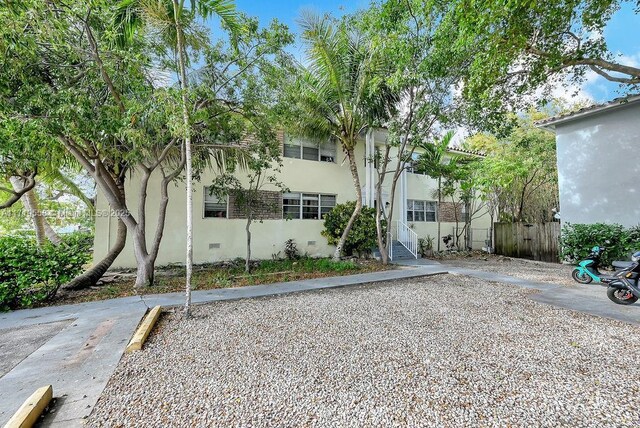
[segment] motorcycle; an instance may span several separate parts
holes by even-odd
[[[616,273],[613,278],[604,280],[608,284],[607,293],[607,297],[616,304],[626,305],[630,305],[636,302],[640,296],[639,277],[640,279],[640,251],[633,254],[632,259],[633,260],[632,265]]]
[[[578,263],[578,265],[572,272],[572,278],[577,282],[583,284],[588,284],[594,281],[597,283],[608,283],[609,280],[615,277],[615,275],[606,275],[600,272],[599,269],[602,255],[607,248],[599,246],[594,246],[587,258]],[[615,261],[612,263],[615,269],[617,270],[625,269],[631,266],[633,262],[623,261]]]

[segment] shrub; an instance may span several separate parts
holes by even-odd
[[[423,257],[426,256],[428,252],[433,250],[433,248],[434,238],[427,234],[426,238],[419,238],[418,241],[418,250],[419,254]]]
[[[373,248],[377,247],[377,241],[375,215],[375,208],[363,207],[361,213],[355,221],[345,243],[342,254],[349,255],[356,253],[359,255],[370,254]],[[355,202],[351,201],[343,204],[338,204],[328,213],[324,216],[324,225],[325,229],[320,233],[327,238],[329,245],[337,245],[344,230],[355,207]],[[387,225],[383,223],[383,229]]]
[[[46,301],[53,297],[60,286],[82,272],[83,266],[90,260],[92,239],[90,234],[82,233],[74,233],[62,237],[63,243],[57,247],[47,242],[42,248],[38,248],[34,238],[27,236],[5,236],[0,238],[0,311],[32,306],[36,303]]]
[[[284,250],[286,258],[289,260],[296,260],[300,258],[299,249],[298,251],[297,245],[293,239],[289,239],[285,241],[285,246]]]
[[[561,235],[561,251],[562,259],[572,263],[576,263],[587,257],[591,250],[595,245],[606,247],[607,249],[602,256],[601,262],[605,266],[610,266],[613,260],[628,260],[631,254],[640,249],[640,227],[625,228],[618,224],[609,224],[597,223],[595,224],[567,224],[563,227]]]

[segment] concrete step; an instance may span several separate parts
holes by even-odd
[[[393,241],[392,246],[393,256],[393,260],[410,260],[415,258],[411,252],[398,241]],[[376,248],[373,252],[373,256],[379,257],[381,252]]]

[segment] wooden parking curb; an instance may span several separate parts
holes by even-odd
[[[143,345],[150,333],[158,319],[161,312],[161,306],[155,306],[146,316],[141,324],[138,328],[135,333],[125,350],[126,354],[134,351],[141,350]]]
[[[28,398],[11,418],[3,428],[28,428],[33,426],[36,422],[53,397],[53,390],[51,385],[48,385],[37,390]]]

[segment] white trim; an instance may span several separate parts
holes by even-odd
[[[371,159],[370,140],[371,132],[372,131],[368,130],[365,137],[365,186],[364,191],[365,195],[364,205],[368,207],[372,207],[371,190],[373,186],[371,179],[370,171],[371,167]]]
[[[400,217],[406,222],[407,208],[407,188],[406,190],[407,184],[407,177],[406,179],[407,172],[405,168],[405,164],[402,162],[401,168],[403,169],[400,176]]]
[[[370,176],[369,180],[371,184],[370,193],[370,207],[373,207],[375,202],[375,188],[376,184],[375,175],[375,158],[376,154],[375,147],[375,132],[373,128],[370,131],[371,136],[370,143],[370,148],[369,150],[371,155],[374,159],[370,166],[369,172]]]

